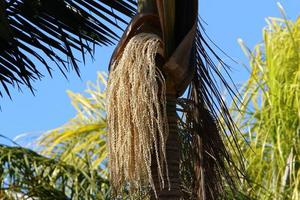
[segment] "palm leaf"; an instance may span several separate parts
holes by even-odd
[[[223,198],[227,195],[229,190],[231,194],[237,198],[240,194],[238,191],[236,182],[239,181],[239,176],[244,176],[242,161],[242,155],[236,139],[238,130],[235,125],[220,91],[221,89],[218,85],[218,80],[222,84],[232,97],[235,97],[235,91],[221,72],[222,69],[228,76],[229,67],[222,60],[212,48],[207,37],[202,25],[197,18],[198,14],[198,1],[183,1],[177,0],[175,4],[175,26],[166,25],[167,32],[175,32],[176,36],[165,36],[166,47],[170,47],[169,43],[174,43],[173,46],[178,48],[186,37],[190,37],[189,32],[196,26],[194,40],[190,50],[186,48],[186,52],[190,51],[187,72],[184,79],[180,79],[177,89],[179,95],[183,94],[185,89],[188,88],[186,98],[180,98],[179,103],[184,110],[178,110],[183,113],[180,126],[181,146],[181,174],[183,182],[183,190],[185,194],[185,198],[197,197],[197,199],[212,199]],[[175,52],[174,56],[180,56],[178,60],[183,59],[183,55],[176,55],[176,49],[171,48],[171,52]],[[174,78],[180,77],[180,70],[173,73]],[[220,64],[221,68],[216,66],[216,62]],[[232,138],[231,143],[225,142]],[[182,64],[181,69],[185,66],[179,61],[178,63]],[[233,158],[237,158],[238,165]],[[228,134],[233,136],[229,139]]]
[[[135,12],[135,2],[131,0],[108,1],[104,0],[97,1],[93,0],[15,0],[0,0],[0,81],[5,91],[9,96],[9,85],[20,87],[20,85],[26,85],[32,90],[32,82],[42,77],[41,69],[37,65],[45,66],[51,76],[52,65],[55,64],[63,74],[73,68],[79,76],[78,58],[80,52],[85,60],[85,53],[93,55],[93,45],[110,45],[117,41],[118,36],[112,28],[122,30],[121,25],[125,23],[124,16],[132,16]],[[0,94],[2,96],[1,89]]]
[[[68,92],[74,107],[77,111],[77,115],[64,125],[60,127],[45,133],[39,140],[38,144],[42,147],[40,152],[44,155],[61,160],[68,163],[73,163],[78,167],[83,169],[88,168],[92,170],[97,170],[106,177],[106,163],[107,159],[106,142],[106,129],[105,106],[105,94],[102,90],[103,82],[105,79],[103,75],[99,73],[97,84],[89,83],[89,89],[86,90],[90,97],[86,97],[80,94],[76,94],[69,91]],[[88,159],[89,166],[85,165]]]
[[[1,199],[17,199],[17,197],[28,198],[30,197],[48,200],[53,199],[59,199],[63,200],[72,199],[103,199],[107,192],[107,181],[100,176],[96,171],[84,171],[79,168],[69,165],[61,161],[58,161],[44,157],[31,150],[19,147],[12,147],[0,145],[0,195]]]
[[[96,85],[89,82],[87,91],[89,97],[79,94],[68,92],[74,107],[77,111],[77,115],[67,123],[60,127],[45,133],[38,141],[37,149],[41,155],[29,150],[18,147],[12,147],[0,146],[0,154],[1,152],[0,162],[2,178],[3,182],[1,187],[5,192],[3,194],[9,195],[14,194],[38,197],[42,199],[109,199],[110,193],[110,187],[107,178],[107,165],[106,136],[105,103],[105,94],[102,87],[106,84],[105,75],[99,73]],[[18,186],[15,190],[15,185]]]
[[[300,17],[295,23],[287,19],[281,6],[280,7],[284,18],[267,18],[268,27],[264,28],[263,34],[264,38],[263,43],[257,45],[253,51],[248,51],[245,45],[241,46],[249,56],[250,68],[250,75],[248,80],[241,89],[243,97],[242,101],[239,106],[241,112],[234,111],[237,123],[248,142],[248,144],[243,143],[243,138],[239,136],[238,141],[241,145],[246,159],[246,170],[252,183],[250,190],[247,184],[242,184],[243,189],[252,197],[259,199],[288,199],[295,200],[299,199],[300,189],[300,172],[299,168],[300,158],[299,138],[300,122],[300,105],[299,101],[300,87],[299,77],[300,73],[299,65],[300,61],[299,57],[300,37]]]

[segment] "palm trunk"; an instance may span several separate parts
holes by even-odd
[[[182,196],[180,186],[179,165],[180,157],[179,146],[180,146],[177,128],[176,102],[176,94],[173,82],[167,79],[167,90],[166,92],[167,96],[167,111],[169,130],[169,134],[166,145],[166,157],[168,168],[168,177],[164,177],[165,181],[165,187],[162,189],[160,189],[160,182],[159,175],[157,169],[157,164],[155,161],[155,156],[153,153],[153,162],[151,167],[152,175],[154,183],[156,190],[158,200],[179,200]],[[138,0],[139,13],[157,13],[155,0]],[[154,192],[151,193],[151,199],[156,199]],[[168,183],[167,178],[169,178],[170,182],[170,189]],[[159,66],[164,63],[157,63]],[[144,27],[148,26],[144,23]]]
[[[180,151],[179,146],[180,148],[179,140],[177,124],[176,103],[176,96],[171,93],[167,93],[167,110],[169,129],[169,134],[166,145],[166,152],[169,178],[170,182],[170,191],[167,182],[167,176],[165,179],[166,184],[164,189],[159,190],[159,185],[160,183],[158,178],[157,167],[155,163],[152,166],[152,174],[154,181],[154,183],[157,189],[157,196],[159,200],[178,200],[182,197],[182,193],[180,187],[179,165],[180,155]],[[155,195],[152,193],[152,199],[155,199]]]

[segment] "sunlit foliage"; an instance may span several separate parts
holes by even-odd
[[[41,199],[110,199],[110,187],[107,178],[107,162],[106,139],[105,100],[105,94],[102,90],[106,83],[104,75],[100,74],[96,84],[89,83],[86,91],[89,95],[89,97],[71,92],[68,92],[74,107],[77,111],[77,115],[63,126],[45,133],[39,140],[38,150],[40,154],[24,148],[16,147],[0,146],[0,189],[0,198],[9,199],[19,197],[35,197]]]
[[[239,139],[245,158],[246,170],[252,187],[245,183],[243,186],[245,191],[253,197],[261,200],[268,199],[287,199],[298,200],[300,197],[300,145],[299,141],[300,137],[300,32],[300,18],[294,23],[286,19],[285,14],[283,19],[271,18],[267,19],[268,25],[263,32],[264,39],[262,44],[257,45],[252,52],[248,50],[246,46],[242,44],[243,49],[250,58],[251,73],[249,79],[244,85],[242,89],[243,98],[239,107],[241,112],[236,115],[237,123],[242,132],[244,137]],[[248,141],[248,144],[244,143],[244,138]]]

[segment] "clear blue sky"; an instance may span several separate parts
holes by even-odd
[[[34,133],[41,132],[58,127],[74,116],[75,112],[66,93],[67,89],[77,92],[84,92],[87,80],[96,81],[96,71],[107,71],[107,64],[114,47],[101,47],[96,50],[94,63],[90,59],[85,66],[81,65],[81,80],[77,77],[74,71],[69,74],[68,82],[57,69],[52,80],[47,74],[41,82],[36,82],[34,86],[36,90],[36,96],[32,95],[29,90],[25,89],[20,93],[16,91],[12,91],[13,102],[7,97],[0,99],[0,104],[2,108],[0,112],[0,134],[13,138],[17,135],[25,133]],[[220,47],[240,64],[232,64],[233,70],[231,75],[236,83],[240,83],[246,80],[248,74],[243,70],[242,63],[247,64],[247,60],[243,54],[237,42],[237,38],[242,38],[251,49],[257,43],[262,42],[262,28],[266,25],[265,18],[269,16],[279,17],[280,13],[274,0],[226,0],[200,0],[200,14],[207,24],[206,30],[210,37]],[[288,0],[284,1],[279,1],[284,7],[289,18],[295,20],[300,13],[300,5],[298,0]],[[226,57],[222,56],[226,61]]]

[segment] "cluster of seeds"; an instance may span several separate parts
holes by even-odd
[[[157,162],[157,169],[160,181],[161,187],[165,187],[163,176],[168,176],[165,151],[168,128],[166,109],[166,95],[165,80],[161,72],[156,65],[155,61],[155,57],[161,48],[162,44],[161,40],[157,35],[146,33],[142,33],[133,37],[126,46],[123,52],[112,65],[107,88],[107,97],[108,99],[107,112],[109,143],[109,157],[110,177],[113,188],[118,192],[126,185],[126,189],[132,191],[148,185],[155,191],[154,183],[151,173],[151,164]]]

